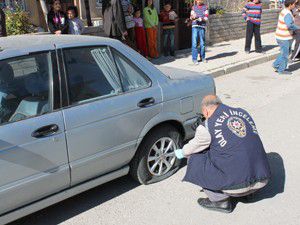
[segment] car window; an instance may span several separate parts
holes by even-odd
[[[46,113],[50,111],[50,100],[49,98],[50,94],[49,80],[52,75],[52,70],[51,57],[50,53],[41,53],[32,55],[9,59],[0,61],[0,124],[17,121]]]
[[[130,61],[123,55],[122,55],[117,51],[114,50],[113,52],[116,64],[118,68],[120,76],[121,81],[125,92],[149,87],[151,84],[151,80],[147,77],[143,71],[142,71]]]
[[[115,95],[122,90],[119,78],[118,78],[116,69],[112,57],[108,48],[104,47],[87,47],[83,48],[64,49],[64,53],[65,63],[68,77],[69,95],[71,104],[77,103],[81,103],[94,98],[99,97],[105,97]]]

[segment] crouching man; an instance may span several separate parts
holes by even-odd
[[[257,131],[254,121],[251,117],[245,110],[238,108],[233,108],[223,104],[216,95],[209,95],[204,98],[202,102],[202,112],[207,121],[197,127],[195,137],[181,149],[175,151],[176,157],[181,158],[188,157],[188,162],[187,171],[183,180],[201,186],[208,198],[199,198],[198,202],[200,206],[209,209],[228,213],[232,211],[232,204],[229,197],[240,197],[249,195],[266,186],[271,175],[266,153]]]

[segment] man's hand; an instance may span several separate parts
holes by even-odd
[[[185,158],[184,154],[182,149],[178,149],[173,152],[175,152],[175,156],[179,159],[181,159]]]
[[[61,30],[57,30],[59,31],[55,31],[56,36],[57,35],[61,35],[62,34]]]
[[[122,36],[125,36],[123,37],[128,36],[128,32],[126,31],[124,32],[123,32]]]

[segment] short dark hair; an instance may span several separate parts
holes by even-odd
[[[284,7],[288,7],[296,2],[296,0],[285,0],[284,5],[286,6]]]
[[[168,5],[172,6],[171,2],[170,1],[166,1],[164,4],[164,5]]]
[[[52,0],[51,3],[52,6],[55,2],[59,1],[61,4],[61,0]]]
[[[78,17],[79,15],[78,10],[76,6],[70,6],[69,8],[68,6],[67,13],[69,11],[73,11],[75,15],[75,17]]]

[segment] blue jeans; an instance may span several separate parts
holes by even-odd
[[[288,60],[292,43],[292,40],[281,40],[277,39],[277,42],[280,48],[280,54],[277,58],[273,64],[273,67],[276,68],[279,73],[283,72],[287,67],[288,63]]]
[[[164,30],[163,31],[163,43],[164,53],[168,53],[169,52],[168,43],[168,39],[170,39],[170,50],[171,54],[174,54],[175,46],[175,40],[174,31],[176,30],[172,29],[166,29]]]
[[[196,60],[197,60],[198,55],[200,52],[201,59],[204,60],[205,58],[205,28],[199,27],[193,27],[192,30],[192,57],[193,61]],[[198,48],[198,42],[200,38],[200,48]]]

